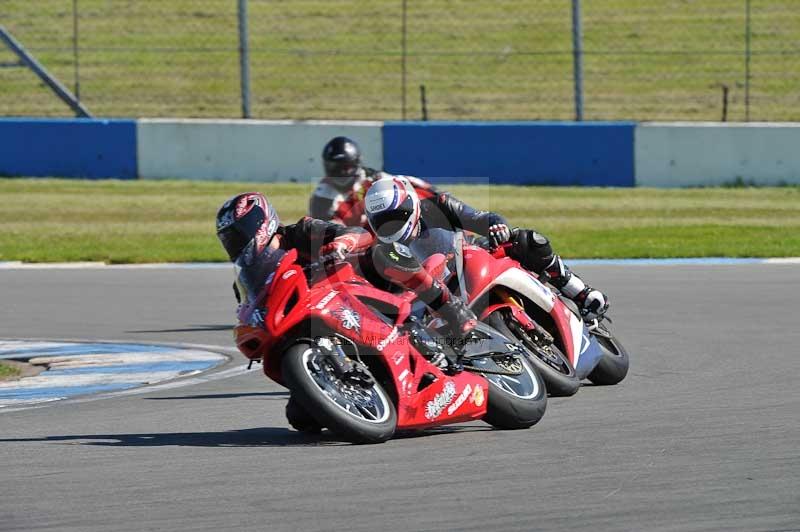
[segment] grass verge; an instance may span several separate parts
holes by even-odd
[[[0,362],[0,381],[7,380],[18,377],[22,373],[19,369],[10,365]]]
[[[485,0],[433,2],[399,2],[395,0],[305,0],[279,1],[255,0],[248,7],[252,114],[258,118],[393,119],[421,117],[420,86],[424,84],[430,119],[574,119],[570,1],[558,0]],[[605,0],[583,3],[584,109],[586,119],[687,120],[720,120],[723,112],[723,87],[729,91],[728,120],[741,121],[749,115],[752,120],[800,120],[798,100],[800,15],[796,0],[752,1],[751,18],[746,17],[751,2],[727,0]],[[1,0],[3,25],[51,72],[71,89],[79,82],[81,99],[96,116],[237,117],[241,115],[236,1],[227,0],[124,1],[120,0]],[[69,109],[27,69],[17,67],[17,58],[2,46],[0,56],[0,115],[70,115]]]
[[[669,190],[486,186],[450,186],[449,190],[475,207],[500,211],[515,225],[534,228],[549,236],[556,250],[564,256],[578,258],[767,257],[800,256],[800,188],[721,188]],[[0,179],[0,261],[58,262],[63,261],[106,261],[112,263],[222,261],[226,258],[214,234],[214,215],[223,201],[235,193],[253,189],[265,192],[278,210],[284,222],[292,223],[304,215],[312,185],[292,184],[215,183],[186,181],[97,181],[42,179]]]

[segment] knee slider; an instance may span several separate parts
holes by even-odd
[[[422,272],[423,268],[421,264],[410,252],[407,247],[396,243],[391,244],[378,244],[373,250],[372,257],[376,271],[384,278],[392,282],[403,284],[408,283]]]

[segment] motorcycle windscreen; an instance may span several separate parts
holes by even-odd
[[[246,305],[258,298],[260,294],[265,294],[274,279],[274,273],[279,267],[282,260],[288,252],[282,249],[272,249],[268,247],[263,250],[261,254],[255,255],[245,252],[240,257],[234,264],[237,285],[242,297],[242,304]]]

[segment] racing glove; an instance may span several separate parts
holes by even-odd
[[[324,263],[342,261],[347,257],[348,247],[344,242],[338,241],[334,241],[322,246],[320,253],[320,260]]]
[[[503,223],[497,223],[490,226],[488,230],[488,236],[490,245],[495,248],[511,239],[511,231],[507,224]]]

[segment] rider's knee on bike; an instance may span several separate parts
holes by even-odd
[[[548,239],[543,235],[533,230],[515,229],[512,239],[512,245],[509,255],[516,260],[524,267],[542,277],[558,289],[567,297],[577,304],[583,317],[588,320],[596,319],[606,313],[609,305],[608,297],[600,291],[588,285],[565,265],[562,259],[554,253]]]

